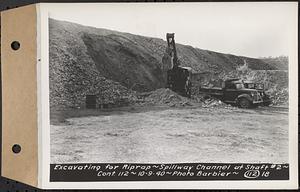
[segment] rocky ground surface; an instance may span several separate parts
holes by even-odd
[[[66,114],[64,123],[51,124],[51,163],[129,163],[189,163],[193,162],[212,163],[288,163],[288,109],[276,107],[263,107],[255,109],[246,109],[219,107],[174,107],[150,108],[144,106],[115,111],[104,111],[98,110],[88,111],[70,111]],[[206,105],[214,105],[212,102]]]

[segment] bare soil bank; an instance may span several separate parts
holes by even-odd
[[[118,103],[124,100],[131,102],[135,100],[136,92],[147,92],[156,90],[165,86],[162,60],[165,54],[167,43],[162,39],[148,37],[104,29],[84,26],[68,22],[49,19],[49,64],[50,100],[50,107],[63,109],[83,107],[87,95],[97,95],[97,103]],[[208,83],[213,85],[215,81],[219,81],[230,75],[231,72],[237,72],[237,69],[244,68],[250,69],[246,76],[252,77],[256,77],[256,71],[260,70],[267,71],[273,71],[278,68],[260,59],[225,54],[197,48],[187,45],[177,44],[177,49],[181,66],[190,67]],[[281,86],[280,82],[288,82],[288,78],[275,79],[279,74],[269,73],[263,73],[259,79],[256,78],[252,79],[268,84],[267,88],[271,90],[276,90],[287,89],[287,86]],[[234,77],[241,77],[243,74],[234,73]]]

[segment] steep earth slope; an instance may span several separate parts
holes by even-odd
[[[162,61],[166,48],[166,43],[163,39],[153,38],[136,35],[109,30],[90,27],[64,21],[49,19],[50,51],[50,102],[51,106],[60,107],[79,107],[85,105],[85,95],[97,95],[98,103],[106,103],[110,102],[114,103],[125,99],[129,102],[135,99],[135,91],[141,92],[154,90],[163,87],[163,66]],[[178,44],[177,46],[179,58],[182,66],[192,67],[195,72],[207,72],[215,74],[231,72],[246,64],[248,69],[253,70],[275,70],[275,67],[261,60],[252,58],[236,56],[228,54],[224,54],[211,51],[194,48],[190,46]]]
[[[288,57],[286,56],[281,56],[277,57],[268,57],[260,58],[260,59],[269,64],[273,66],[279,70],[288,70],[288,62],[289,64]]]
[[[86,48],[84,43],[81,38],[80,31],[72,24],[56,22],[54,20],[50,20],[50,24],[49,28],[50,32],[49,53],[49,64],[50,98],[50,104],[51,108],[59,109],[70,108],[78,108],[84,106],[86,95],[97,95],[97,103],[115,103],[125,99],[129,102],[136,97],[135,96],[134,92],[128,89],[119,83],[103,77],[96,67],[95,63],[90,56],[86,54]]]

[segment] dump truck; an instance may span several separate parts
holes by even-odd
[[[168,70],[167,71],[167,78],[166,87],[171,89],[173,91],[183,96],[190,97],[191,97],[191,89],[192,85],[191,80],[192,70],[190,67],[186,67],[180,66],[180,63],[177,56],[176,43],[175,45],[174,33],[168,33],[166,34],[167,44],[167,49],[166,53],[170,59],[170,65]]]
[[[249,83],[250,82],[246,83],[242,80],[240,79],[227,79],[222,83],[222,87],[221,88],[217,87],[207,88],[209,87],[200,87],[199,90],[200,93],[220,99],[222,102],[238,106],[242,108],[250,108],[260,106],[267,106],[271,104],[272,102],[269,96],[270,95],[267,95],[263,89],[257,89]],[[253,88],[245,88],[251,86]]]

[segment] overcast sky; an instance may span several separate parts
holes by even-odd
[[[237,3],[234,2],[230,3],[148,3],[144,4],[140,3],[112,4],[49,4],[49,16],[56,19],[69,21],[81,24],[100,28],[104,28],[141,35],[165,39],[166,32],[174,32],[176,42],[189,45],[200,48],[219,52],[252,57],[288,55],[291,42],[296,40],[297,18],[297,2],[291,3],[276,2],[262,3],[255,2],[249,3]]]

